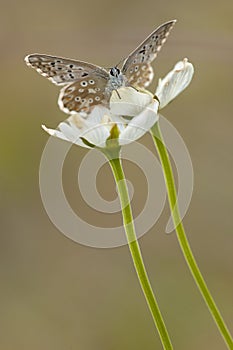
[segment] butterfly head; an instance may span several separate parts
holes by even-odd
[[[113,77],[118,78],[121,73],[120,69],[116,67],[114,67],[110,69],[109,74]]]

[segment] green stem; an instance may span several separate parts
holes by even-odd
[[[148,277],[143,261],[142,255],[140,249],[135,232],[133,218],[129,198],[127,186],[121,163],[119,156],[116,151],[113,159],[113,154],[110,150],[109,152],[104,152],[104,153],[108,159],[117,185],[120,201],[121,202],[123,221],[125,230],[128,244],[130,251],[140,284],[142,289],[151,313],[155,324],[159,333],[160,338],[164,349],[169,350],[173,349],[168,333],[151,286]]]
[[[218,327],[220,332],[226,343],[229,349],[233,350],[233,340],[229,331],[226,326],[222,317],[210,293],[196,262],[186,236],[184,228],[181,219],[177,202],[177,197],[175,183],[171,165],[167,149],[164,143],[160,129],[158,123],[156,123],[151,130],[152,135],[155,145],[156,145],[161,162],[163,170],[168,194],[168,198],[172,216],[174,222],[179,243],[185,259],[188,266],[199,289],[207,305],[212,316]]]

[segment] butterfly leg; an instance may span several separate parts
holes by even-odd
[[[140,92],[139,91],[135,86],[131,85],[128,86],[132,87],[136,92]]]
[[[121,97],[117,89],[115,89],[115,90],[117,94],[119,99],[121,99]]]

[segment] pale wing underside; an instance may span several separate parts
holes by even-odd
[[[153,79],[154,74],[151,65],[148,63],[139,63],[137,64],[133,64],[130,68],[127,74],[126,74],[129,85],[140,88],[146,88],[150,83]]]
[[[166,41],[167,38],[176,21],[174,20],[166,23],[162,25],[156,29],[134,50],[124,62],[122,70],[123,74],[127,77],[128,81],[136,81],[137,86],[142,87],[147,87],[150,83],[153,78],[153,70],[150,64],[156,57],[161,48]]]
[[[41,54],[32,54],[25,58],[27,65],[33,68],[40,74],[44,76],[57,85],[66,85],[61,91],[58,102],[61,109],[67,113],[76,113],[82,111],[89,112],[96,105],[100,104],[107,105],[109,101],[109,97],[106,93],[106,87],[109,81],[109,74],[104,68],[85,62],[59,57]],[[125,61],[123,65],[122,72],[127,80],[126,85],[131,85],[137,87],[144,88],[148,86],[153,78],[153,70],[150,64],[156,57],[158,53],[165,41],[176,21],[171,21],[162,25],[149,35],[129,56]]]
[[[108,72],[104,69],[95,65],[85,62],[73,60],[65,58],[47,55],[39,54],[33,54],[29,55],[25,58],[27,65],[35,69],[38,73],[52,81],[54,84],[61,85],[69,84],[82,79],[89,77],[89,75],[94,73],[96,75],[108,79]]]
[[[99,104],[105,105],[107,106],[109,99],[109,97],[105,95],[105,89],[107,82],[106,78],[101,77],[94,74],[89,74],[88,78],[86,77],[81,80],[67,86],[62,89],[59,96],[58,102],[60,109],[66,113],[71,113],[84,112],[89,113],[93,107]]]

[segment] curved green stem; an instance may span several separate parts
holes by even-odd
[[[118,151],[118,157],[116,151],[113,159],[113,154],[111,150],[108,152],[104,152],[109,161],[117,185],[122,211],[123,221],[127,239],[128,244],[134,265],[139,281],[151,313],[155,324],[159,333],[160,338],[164,349],[169,350],[173,349],[167,330],[160,311],[155,297],[153,293],[143,261],[142,255],[140,249],[135,232],[132,213],[130,203],[127,186],[121,163],[119,156],[120,149]]]
[[[168,198],[172,216],[174,223],[176,227],[176,231],[179,243],[185,259],[188,266],[199,289],[208,307],[210,312],[218,327],[220,332],[226,343],[229,349],[233,350],[233,340],[229,331],[226,326],[222,317],[210,293],[196,262],[186,236],[184,228],[181,219],[177,203],[177,197],[175,183],[171,165],[167,149],[164,143],[158,123],[156,123],[151,130],[152,136],[155,144],[160,158],[163,170],[168,194]]]

